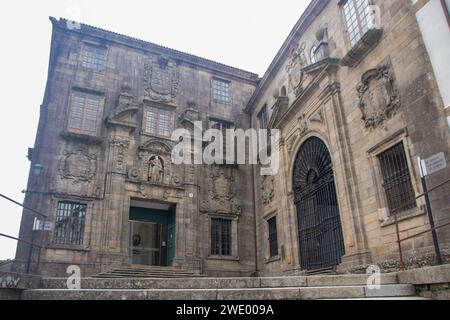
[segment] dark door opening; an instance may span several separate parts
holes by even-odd
[[[300,260],[302,270],[315,270],[339,265],[345,252],[339,209],[330,154],[326,146],[319,138],[314,137],[307,140],[301,147],[295,163],[293,182],[293,186],[297,211]]]
[[[143,208],[131,206],[130,211],[130,232],[129,247],[130,263],[137,265],[162,266],[172,266],[175,252],[175,207],[173,206],[166,210]]]

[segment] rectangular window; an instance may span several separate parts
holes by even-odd
[[[154,107],[149,107],[146,109],[145,124],[145,132],[149,134],[168,137],[171,136],[173,130],[173,126],[172,111],[160,108]]]
[[[417,206],[413,188],[406,156],[403,144],[402,142],[389,149],[378,156],[380,163],[381,171],[383,178],[383,184],[389,208],[391,214],[404,212]]]
[[[231,246],[232,242],[231,235],[231,231],[232,221],[225,219],[219,219],[213,218],[215,219],[211,219],[211,255],[227,256],[231,256]]]
[[[230,93],[230,83],[225,81],[214,79],[213,79],[212,83],[212,87],[213,99],[219,102],[223,103],[228,104],[231,102]]]
[[[259,123],[259,128],[262,129],[267,129],[268,127],[268,121],[267,106],[265,105],[258,114],[257,116]]]
[[[95,133],[97,132],[98,116],[103,98],[102,96],[80,92],[74,92],[72,95],[72,99],[68,124],[68,128],[71,129],[84,132]]]
[[[83,245],[83,238],[87,206],[84,204],[63,201],[58,203],[55,225],[53,241],[55,244],[70,245]]]
[[[370,23],[370,13],[369,0],[347,0],[343,5],[343,11],[349,35],[351,46],[355,45],[369,29]]]
[[[231,146],[231,144],[228,144],[226,132],[226,130],[234,128],[234,124],[231,122],[221,120],[211,119],[210,120],[210,128],[213,129],[219,130],[222,132],[223,140],[223,154],[224,160],[228,159],[227,156],[227,151],[228,146]],[[235,156],[236,154],[236,148],[237,146],[235,144]],[[229,160],[233,160],[235,159],[231,159]]]
[[[106,62],[106,52],[107,52],[106,48],[85,44],[83,48],[82,57],[82,65],[83,67],[99,71],[99,70],[103,70]]]
[[[268,219],[269,239],[269,243],[270,257],[274,257],[278,255],[279,254],[278,249],[277,229],[277,224],[276,217],[274,217],[269,220]]]

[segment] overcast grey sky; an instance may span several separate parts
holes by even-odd
[[[17,0],[3,2],[0,14],[0,25],[2,45],[0,64],[0,85],[2,105],[0,109],[0,137],[2,154],[0,158],[0,192],[22,202],[24,197],[21,191],[25,189],[30,162],[26,158],[27,148],[33,146],[39,115],[39,107],[42,101],[47,74],[51,32],[51,24],[47,17],[64,17],[187,52],[263,75],[265,71],[310,0],[279,0],[275,1],[247,0],[229,0],[225,1],[211,0],[124,0],[120,1],[104,0]],[[18,233],[22,209],[0,198],[0,233],[16,236]],[[0,259],[14,258],[16,242],[0,237]]]

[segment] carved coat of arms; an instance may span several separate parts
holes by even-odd
[[[74,180],[74,183],[85,182],[90,182],[94,177],[96,173],[97,167],[97,158],[95,154],[89,154],[79,150],[74,152],[70,151],[63,152],[65,153],[59,164],[59,169],[60,175],[62,179],[67,179]]]
[[[302,91],[302,83],[304,78],[304,74],[302,69],[307,63],[307,59],[305,53],[306,43],[302,43],[301,45],[295,44],[292,49],[290,53],[288,65],[286,66],[286,70],[288,74],[289,80],[290,89],[293,90],[296,95],[299,95]]]
[[[362,113],[362,120],[364,121],[366,128],[373,129],[382,124],[388,119],[392,117],[400,106],[400,100],[398,91],[395,85],[394,77],[391,72],[389,65],[384,65],[374,69],[367,71],[362,77],[361,83],[357,87],[360,108]]]
[[[219,213],[226,214],[235,214],[239,215],[241,212],[241,207],[237,201],[237,191],[235,187],[235,179],[232,170],[217,167],[213,167],[208,175],[208,197],[204,200],[200,209],[201,212]]]
[[[156,58],[150,59],[144,64],[144,82],[145,96],[153,100],[170,103],[174,100],[177,94],[179,82],[179,75],[177,63],[165,57],[160,56]]]

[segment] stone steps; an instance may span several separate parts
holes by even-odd
[[[84,289],[235,289],[258,288],[267,288],[312,287],[351,286],[365,286],[367,282],[367,275],[338,275],[334,276],[310,276],[246,278],[205,278],[207,277],[189,278],[85,278],[81,279],[81,288]],[[66,278],[44,278],[41,282],[41,287],[45,289],[66,289]],[[380,279],[382,285],[391,285],[398,284],[396,274],[383,274]]]
[[[74,290],[52,289],[43,289],[27,290],[23,292],[22,299],[27,300],[234,300],[301,300],[324,299],[351,299],[384,298],[388,297],[397,299],[402,298],[407,299],[413,297],[415,292],[414,286],[410,285],[382,285],[379,290],[371,290],[364,286],[343,286],[321,287],[248,288],[234,289],[119,289],[88,289]]]
[[[109,279],[120,278],[178,278],[195,277],[195,275],[191,272],[171,267],[164,267],[142,266],[125,266],[106,272],[93,276],[93,278],[105,278]]]

